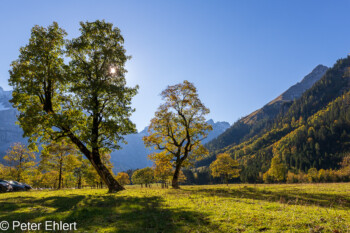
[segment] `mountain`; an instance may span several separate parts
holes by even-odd
[[[350,56],[346,58],[338,60],[333,67],[327,70],[326,73],[299,97],[290,102],[287,109],[280,111],[270,124],[266,124],[260,134],[257,134],[249,138],[244,138],[237,143],[233,143],[217,150],[211,153],[211,159],[215,158],[215,154],[224,152],[228,153],[239,161],[241,165],[241,170],[240,179],[244,182],[259,182],[277,178],[270,175],[277,174],[276,169],[280,172],[278,177],[279,181],[286,181],[287,171],[291,174],[298,174],[307,172],[311,168],[318,170],[325,169],[331,169],[328,174],[333,174],[332,171],[339,169],[342,160],[349,155],[350,147]],[[211,162],[209,158],[201,166],[208,166]],[[272,168],[271,162],[274,158],[274,173],[270,171]],[[342,178],[333,175],[335,181]]]
[[[15,124],[17,120],[16,116],[17,112],[11,105],[9,101],[12,97],[12,91],[4,91],[0,86],[0,162],[5,154],[9,147],[15,142],[20,142],[25,143],[28,141],[22,137],[23,132],[19,126]]]
[[[125,139],[129,144],[123,144],[122,149],[113,151],[111,155],[111,160],[116,171],[121,171],[129,169],[144,168],[142,167],[152,166],[152,162],[146,157],[151,151],[145,147],[142,139],[147,133],[147,126],[144,130],[137,134],[126,135]],[[4,91],[0,86],[0,162],[6,153],[6,152],[13,143],[18,142],[26,144],[28,140],[22,137],[23,133],[22,129],[15,123],[17,120],[16,116],[18,112],[14,109],[9,101],[12,97],[12,91]],[[207,122],[212,125],[213,129],[208,136],[203,142],[207,142],[215,138],[227,129],[230,125],[226,122],[214,122],[212,119]]]
[[[125,136],[125,140],[129,143],[122,145],[122,149],[112,152],[111,156],[111,160],[114,165],[115,171],[124,171],[128,169],[145,168],[143,167],[152,166],[153,162],[148,159],[147,155],[151,153],[152,150],[145,148],[142,138],[148,134],[148,126],[145,129],[138,133]],[[229,123],[225,122],[215,122],[211,119],[206,122],[213,126],[213,130],[209,133],[207,138],[202,142],[204,143],[208,142],[215,138],[219,135],[223,133],[226,129],[230,127]]]
[[[299,82],[288,89],[279,96],[261,108],[246,116],[242,118],[236,122],[222,134],[215,139],[211,141],[206,145],[209,150],[213,152],[224,148],[230,145],[239,143],[252,137],[263,133],[265,128],[269,126],[278,115],[282,113],[287,111],[295,99],[300,98],[305,91],[312,87],[314,83],[321,79],[321,78],[326,72],[328,68],[322,65],[318,65],[307,75]]]
[[[12,106],[9,101],[12,97],[12,91],[4,91],[2,87],[0,87],[0,111],[12,109]]]
[[[286,111],[289,104],[294,100],[300,98],[305,91],[312,87],[312,85],[320,79],[327,71],[328,67],[322,65],[318,65],[307,75],[301,81],[287,89],[286,91],[260,109],[255,111],[247,116],[241,119],[245,124],[252,125],[256,123],[257,121],[268,118],[269,119],[276,117],[278,113],[282,110],[282,111]]]
[[[228,122],[222,121],[215,122],[211,119],[206,122],[211,125],[212,125],[213,130],[209,132],[209,133],[206,139],[205,139],[201,142],[204,143],[204,144],[214,139],[224,132],[224,131],[230,127],[230,124]]]

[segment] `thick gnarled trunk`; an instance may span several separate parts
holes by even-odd
[[[70,130],[70,128],[64,125],[60,125],[59,128],[64,132],[65,132],[70,139],[89,160],[97,172],[98,174],[108,187],[109,191],[109,193],[114,193],[119,191],[124,190],[124,187],[119,184],[115,179],[111,173],[107,168],[102,162],[100,157],[99,150],[95,148],[90,151],[83,142],[74,135]],[[98,126],[97,122],[96,113],[93,120],[93,125],[94,142],[96,144],[98,132]],[[51,110],[45,110],[45,106],[44,105],[44,110],[49,113],[53,114],[55,113]]]
[[[182,162],[181,161],[177,161],[176,164],[175,170],[172,181],[172,186],[174,189],[178,189],[180,188],[178,183],[179,173],[180,175],[181,166]]]
[[[108,187],[109,191],[109,193],[114,193],[119,191],[124,190],[124,187],[119,184],[115,179],[111,173],[103,163],[102,164],[101,158],[98,152],[98,150],[93,150],[93,152],[87,149],[85,145],[76,137],[73,134],[69,133],[68,136],[71,140],[79,149],[89,160],[99,175]]]
[[[92,157],[90,161],[97,172],[104,182],[108,187],[109,191],[109,193],[114,193],[126,189],[118,183],[115,179],[111,173],[107,168],[102,162],[100,157],[99,154],[92,154]]]

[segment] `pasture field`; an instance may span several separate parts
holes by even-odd
[[[219,232],[350,232],[350,183],[335,183],[333,184],[298,184],[254,185],[243,184],[223,185],[183,186],[180,190],[168,189],[162,189],[155,184],[150,188],[142,188],[138,186],[126,186],[126,190],[115,194],[108,194],[106,189],[92,189],[49,191],[36,191],[0,194],[0,222],[5,220],[9,222],[15,221],[37,223],[48,221],[61,221],[67,223],[77,222],[77,232]],[[11,227],[7,232],[12,232]]]

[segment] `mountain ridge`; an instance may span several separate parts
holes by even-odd
[[[296,182],[312,168],[317,171],[333,175],[333,179],[323,178],[328,181],[348,181],[347,174],[336,171],[340,169],[350,157],[350,55],[346,58],[340,59],[317,81],[299,97],[290,102],[287,111],[280,111],[276,117],[267,124],[262,124],[260,133],[247,138],[241,137],[239,143],[233,143],[211,152],[209,157],[197,163],[197,168],[187,172],[192,173],[191,177],[201,177],[201,179],[193,179],[193,183],[205,183],[209,182],[210,173],[209,166],[218,153],[228,153],[233,158],[237,159],[241,167],[240,178],[242,182],[260,183],[265,182]]]
[[[280,95],[265,105],[261,108],[246,116],[242,118],[242,121],[247,124],[254,124],[258,120],[266,116],[266,111],[274,111],[271,109],[276,109],[275,111],[278,111],[281,105],[290,103],[293,100],[298,98],[316,82],[323,76],[328,69],[328,67],[321,65],[316,66],[313,70],[300,81],[290,87],[284,92]],[[271,117],[273,117],[277,114],[273,113],[275,114],[271,114]],[[258,115],[261,114],[261,116]]]
[[[207,148],[212,152],[223,148],[227,146],[232,144],[236,144],[240,142],[263,132],[263,130],[267,125],[272,124],[274,118],[276,118],[279,114],[287,111],[291,105],[294,100],[300,97],[303,93],[314,85],[317,81],[321,79],[328,69],[329,68],[323,65],[318,65],[308,74],[299,82],[298,82],[289,88],[280,95],[273,100],[264,105],[262,108],[258,109],[237,121],[221,135],[206,144]]]

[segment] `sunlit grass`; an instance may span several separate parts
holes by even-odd
[[[107,190],[90,189],[53,191],[37,191],[0,194],[0,220],[28,222],[42,222],[48,220],[71,222],[77,222],[78,230],[82,232],[263,232],[350,232],[350,183],[339,183],[337,184],[257,185],[228,185],[184,186],[180,190],[168,189],[162,189],[154,184],[151,188],[142,188],[138,186],[127,186],[125,191],[115,194],[107,194]]]

